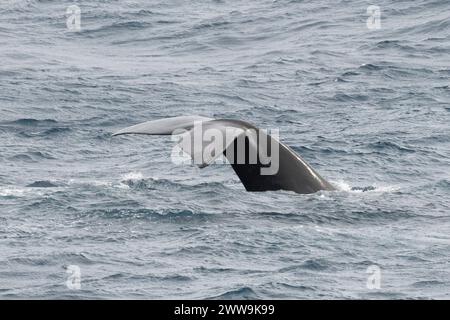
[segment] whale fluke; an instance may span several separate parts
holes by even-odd
[[[193,127],[194,123],[213,120],[213,119],[205,117],[199,116],[179,116],[181,117],[176,117],[160,119],[159,120],[149,121],[125,128],[113,134],[113,136],[128,134],[135,134],[158,135],[170,135],[174,133],[174,131],[182,129],[189,129]]]
[[[323,178],[308,164],[288,146],[278,141],[275,137],[245,121],[229,119],[214,119],[198,116],[182,116],[145,122],[121,130],[113,134],[113,136],[128,134],[166,135],[174,134],[179,136],[178,144],[183,151],[189,154],[197,165],[202,168],[208,166],[223,154],[231,164],[247,191],[287,190],[303,194],[312,193],[322,190],[336,190],[333,186]]]

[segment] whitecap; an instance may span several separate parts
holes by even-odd
[[[395,185],[380,185],[376,183],[366,186],[361,187],[359,186],[352,186],[347,182],[343,180],[340,180],[336,181],[332,181],[332,183],[336,188],[339,191],[343,191],[353,193],[389,193],[397,191],[401,188],[400,187]]]

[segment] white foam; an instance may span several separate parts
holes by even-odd
[[[0,196],[3,197],[13,196],[14,197],[22,197],[30,195],[36,195],[40,196],[45,194],[46,193],[42,190],[43,189],[39,190],[36,188],[30,188],[10,187],[0,187]]]
[[[67,182],[68,185],[77,185],[81,184],[83,185],[102,186],[112,186],[112,182],[108,181],[94,180],[73,179],[69,179]]]
[[[9,196],[13,196],[20,197],[24,195],[26,190],[25,189],[15,188],[0,188],[0,196],[6,197]]]
[[[380,185],[376,183],[375,183],[371,185],[374,189],[365,191],[359,189],[353,190],[351,185],[347,182],[342,180],[337,180],[339,181],[332,181],[333,186],[334,186],[340,191],[342,191],[354,193],[386,193],[398,191],[400,188],[399,186],[389,185]]]
[[[143,174],[139,172],[131,172],[122,176],[121,178],[122,182],[124,180],[142,180],[143,178]],[[156,178],[155,180],[157,180]]]
[[[332,181],[332,185],[336,187],[339,191],[345,191],[349,192],[353,191],[351,189],[352,187],[346,182],[342,180],[338,180],[340,181]]]
[[[400,188],[399,186],[387,185],[378,185],[374,184],[375,190],[372,191],[374,192],[378,192],[387,193],[394,192],[400,190]]]

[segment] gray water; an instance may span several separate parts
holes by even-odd
[[[0,9],[0,298],[260,298],[264,299],[295,298],[450,298],[450,271],[449,161],[450,157],[450,17],[448,1],[265,1],[187,1],[175,0],[75,1],[1,0]],[[143,121],[187,114],[247,120],[263,128],[280,128],[280,137],[339,190],[302,196],[291,192],[247,193],[229,165],[213,165],[204,169],[171,162],[171,137],[143,136],[110,137],[114,131]],[[66,8],[74,3],[81,8],[81,31],[68,31]],[[381,8],[381,29],[368,29],[367,6],[374,4]],[[65,285],[73,266],[81,271],[81,289]],[[380,271],[380,287],[367,285],[368,278],[379,275],[370,266]],[[370,191],[351,190],[355,187],[369,187]]]

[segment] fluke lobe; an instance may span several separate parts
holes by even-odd
[[[207,166],[224,154],[243,184],[247,191],[287,190],[302,194],[314,193],[320,190],[336,190],[333,186],[323,178],[308,164],[288,146],[282,143],[266,132],[245,121],[228,119],[214,119],[198,116],[180,116],[141,123],[121,130],[112,135],[115,136],[129,134],[162,135],[176,135],[180,137],[178,144],[183,151],[189,154],[197,165],[202,168]]]

